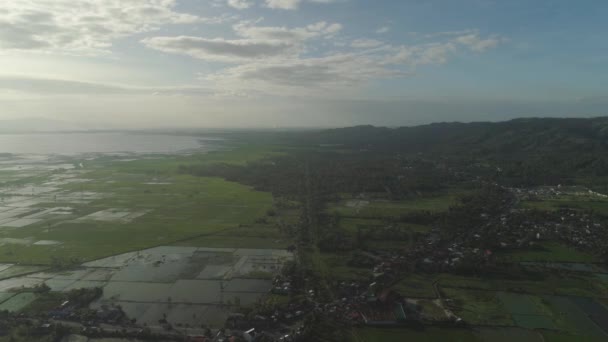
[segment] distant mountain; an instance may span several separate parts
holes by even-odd
[[[0,120],[0,133],[15,133],[38,132],[50,132],[73,131],[81,131],[86,130],[85,128],[76,124],[69,123],[64,121],[44,118],[24,118],[20,119]]]
[[[361,126],[321,131],[298,137],[302,143],[326,146],[338,146],[381,154],[385,153],[407,155],[428,156],[435,160],[449,161],[450,165],[459,165],[460,170],[467,167],[485,168],[489,174],[497,172],[495,177],[505,184],[524,185],[539,185],[572,183],[584,179],[592,186],[605,192],[608,191],[608,117],[572,119],[543,118],[517,119],[505,122],[439,123],[412,127],[390,128],[367,126]]]
[[[460,151],[488,153],[496,152],[505,153],[582,152],[593,150],[608,150],[608,117],[589,118],[579,118],[560,119],[556,118],[535,118],[517,119],[503,122],[439,123],[409,127],[391,128],[368,126],[360,126],[322,131],[306,138],[320,144],[342,144],[347,146],[374,149],[396,149],[406,152],[449,152]]]

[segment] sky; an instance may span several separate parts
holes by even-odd
[[[608,1],[602,0],[142,0],[3,0],[0,6],[0,119],[42,118],[60,120],[88,128],[329,127],[369,124],[391,126],[413,125],[441,121],[493,121],[532,116],[581,117],[607,115],[608,101]]]

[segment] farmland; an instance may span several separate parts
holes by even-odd
[[[313,340],[368,341],[509,341],[513,338],[525,341],[597,340],[606,339],[608,272],[602,252],[605,222],[598,208],[577,207],[570,202],[602,203],[604,195],[578,187],[506,187],[472,176],[469,164],[451,166],[420,155],[410,157],[353,153],[342,147],[305,148],[300,145],[257,144],[224,142],[217,151],[163,155],[114,155],[50,156],[37,160],[14,156],[5,159],[0,170],[0,308],[17,313],[30,313],[41,307],[55,312],[58,299],[76,289],[104,289],[87,307],[106,318],[107,310],[119,307],[126,320],[112,320],[122,325],[142,324],[158,332],[177,327],[205,334],[205,329],[261,327],[274,337],[294,331]],[[565,198],[559,205],[541,206]]]
[[[0,210],[6,211],[4,227],[0,231],[0,240],[4,245],[0,258],[1,262],[28,264],[51,264],[51,256],[57,259],[79,262],[158,245],[174,244],[206,246],[228,245],[233,232],[250,238],[250,244],[245,237],[239,240],[240,247],[260,246],[258,239],[275,236],[274,241],[281,240],[271,224],[253,226],[256,221],[265,217],[272,204],[272,199],[269,194],[253,190],[249,187],[215,178],[202,178],[179,174],[176,165],[196,159],[201,161],[201,156],[157,157],[141,159],[103,157],[90,162],[70,159],[70,163],[87,165],[80,168],[63,169],[61,164],[55,169],[37,169],[35,164],[30,166],[32,176],[15,179],[16,175],[4,174],[3,206]],[[233,157],[240,158],[240,154],[231,152],[221,157],[210,155],[207,162],[228,161]],[[285,245],[277,241],[274,246]]]

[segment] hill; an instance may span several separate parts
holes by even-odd
[[[517,119],[504,122],[440,123],[409,127],[391,128],[368,126],[360,126],[322,131],[306,138],[321,144],[334,144],[371,149],[398,150],[406,152],[421,152],[514,153],[577,152],[593,150],[605,150],[608,146],[608,117],[587,119],[569,119],[546,118]]]

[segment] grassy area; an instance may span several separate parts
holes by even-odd
[[[371,278],[372,274],[370,268],[360,268],[349,266],[348,263],[351,259],[351,253],[344,253],[340,254],[336,253],[322,253],[319,260],[323,263],[324,267],[327,271],[327,276],[331,279],[344,281],[353,280],[366,280]]]
[[[503,253],[498,256],[503,260],[518,262],[524,261],[543,262],[567,262],[586,263],[599,262],[598,258],[588,253],[583,252],[556,242],[545,242],[533,248],[524,250],[518,250],[514,252]]]
[[[433,286],[433,284],[437,279],[437,274],[416,274],[410,273],[393,286],[393,289],[401,295],[405,297],[418,298],[437,298],[437,295]]]
[[[433,328],[427,328],[423,330],[399,329],[396,328],[392,329],[369,328],[355,328],[353,341],[358,342],[401,342],[405,341],[422,342],[466,342],[481,341],[471,330],[463,329]]]
[[[6,335],[0,337],[0,342],[54,342],[59,340],[63,336],[56,335],[52,333],[46,333],[37,331],[36,327],[25,325],[21,325],[16,327],[11,327],[9,331],[5,331]]]
[[[328,209],[329,212],[336,212],[343,216],[359,218],[395,218],[408,213],[418,211],[444,212],[457,202],[457,194],[448,193],[443,195],[430,197],[424,197],[399,201],[378,200],[362,201],[355,201],[348,199],[332,205]]]
[[[553,311],[553,318],[557,325],[559,330],[578,335],[591,336],[608,338],[608,335],[595,323],[589,318],[588,314],[572,301],[570,297],[543,296],[543,302]]]
[[[470,290],[452,289],[447,288],[442,291],[450,300],[450,306],[453,310],[455,314],[462,318],[466,322],[470,324],[506,326],[514,326],[512,318],[507,310],[494,292]]]
[[[224,162],[241,163],[275,153],[267,148],[251,147],[194,156],[166,156],[122,162],[113,160],[95,161],[85,167],[86,173],[82,177],[91,180],[84,183],[73,183],[62,186],[64,190],[74,193],[95,193],[102,197],[87,204],[74,204],[71,219],[79,218],[96,212],[113,208],[129,212],[144,212],[144,215],[129,222],[86,220],[47,219],[43,222],[18,229],[1,231],[0,238],[5,238],[60,241],[59,245],[46,246],[13,244],[4,246],[0,254],[0,262],[13,262],[31,264],[47,264],[51,262],[50,256],[78,262],[149,247],[176,243],[184,245],[219,247],[283,248],[289,243],[282,240],[277,231],[266,226],[254,225],[255,221],[266,216],[267,211],[272,207],[272,196],[268,193],[256,191],[249,187],[217,178],[197,177],[179,174],[176,169],[182,164],[206,162]],[[52,207],[62,204],[42,203],[40,207]]]
[[[497,277],[466,277],[447,274],[443,274],[438,277],[438,281],[442,288],[458,288],[474,290],[498,291],[524,293],[528,294],[541,295],[585,296],[589,297],[604,296],[608,295],[608,289],[606,285],[589,276],[576,276],[572,275],[562,276],[557,272],[554,271],[543,274],[538,274],[537,277],[528,279],[517,279],[495,276]]]
[[[37,297],[36,293],[28,292],[19,293],[0,304],[0,312],[5,310],[11,312],[16,312],[20,311],[32,303]]]
[[[0,279],[4,279],[13,277],[26,274],[37,272],[46,269],[46,267],[34,266],[26,266],[14,265],[0,272]],[[4,245],[3,250],[11,247],[5,246]]]
[[[584,334],[580,335],[572,334],[562,333],[547,331],[543,331],[542,335],[545,342],[578,342],[582,341],[589,342],[599,342],[606,341],[606,337],[589,336]]]
[[[31,302],[27,305],[22,308],[21,312],[34,315],[50,311],[59,307],[66,299],[65,293],[52,292],[48,292],[39,294],[35,300]]]
[[[523,329],[519,328],[475,328],[476,334],[482,341],[487,342],[510,342],[514,341],[521,342],[544,342],[543,337],[540,333],[536,331]]]
[[[521,205],[525,208],[549,211],[553,211],[565,208],[580,210],[590,210],[595,212],[604,216],[608,216],[608,199],[590,198],[579,196],[565,196],[562,198],[533,201],[523,201]]]
[[[553,320],[553,313],[542,298],[535,296],[511,293],[499,292],[498,297],[517,325],[523,328],[534,329],[556,329],[557,327]]]
[[[444,321],[448,318],[444,309],[439,305],[438,300],[422,299],[417,300],[417,304],[421,309],[421,314],[423,319],[427,321]]]
[[[385,223],[381,220],[377,219],[353,218],[345,217],[340,219],[339,224],[339,228],[351,234],[356,234],[359,229],[370,229],[382,227]]]

